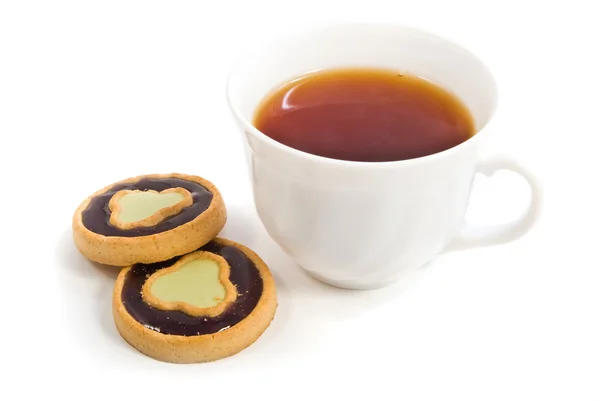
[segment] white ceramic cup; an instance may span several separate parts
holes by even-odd
[[[279,246],[313,277],[328,284],[349,289],[367,289],[381,287],[393,282],[406,271],[428,263],[445,250],[502,243],[516,239],[531,228],[540,212],[541,191],[533,175],[511,158],[497,157],[481,160],[477,153],[488,133],[485,129],[495,112],[497,95],[495,81],[485,65],[467,50],[445,39],[416,29],[398,25],[354,23],[319,27],[299,32],[262,47],[243,59],[230,74],[227,86],[227,98],[234,117],[242,132],[257,212],[268,233]],[[288,147],[267,137],[251,124],[258,103],[273,89],[306,72],[322,69],[353,66],[392,68],[429,79],[452,92],[464,101],[474,117],[477,134],[465,142],[448,150],[416,159],[390,162],[353,162],[320,157]],[[523,216],[502,226],[482,227],[466,227],[464,221],[475,173],[490,174],[504,169],[518,173],[528,181],[532,191],[531,203]]]

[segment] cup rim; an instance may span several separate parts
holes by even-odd
[[[436,40],[440,40],[478,61],[490,77],[494,92],[490,117],[470,138],[451,148],[435,153],[414,158],[400,160],[377,162],[336,159],[309,153],[286,145],[271,138],[256,128],[252,122],[245,118],[234,104],[231,81],[248,56],[242,56],[234,64],[228,75],[226,82],[226,100],[233,115],[244,124],[246,131],[255,138],[285,153],[290,156],[336,167],[368,169],[382,169],[419,164],[436,160],[440,158],[452,155],[481,140],[486,130],[496,115],[498,94],[497,83],[490,69],[480,58],[467,48],[445,37],[411,25],[394,23],[352,22],[337,22],[339,23],[320,24],[314,25],[309,28],[294,29],[285,36],[256,47],[250,50],[264,49],[276,45],[279,41],[319,29],[332,28],[365,27],[380,27],[399,28],[430,37]],[[247,53],[254,54],[254,50]]]

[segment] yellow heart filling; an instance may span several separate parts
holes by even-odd
[[[153,273],[142,287],[142,293],[144,301],[153,307],[164,310],[179,310],[191,316],[200,316],[215,317],[223,313],[237,298],[237,289],[229,279],[230,267],[224,257],[205,251],[196,251],[182,257],[170,267],[166,267]]]
[[[143,191],[136,191],[127,193],[119,198],[117,202],[119,206],[119,211],[116,217],[121,223],[132,223],[141,221],[153,215],[162,209],[173,206],[186,198],[181,192],[174,192],[162,193]]]
[[[193,199],[191,193],[185,189],[179,188],[170,188],[159,192],[151,190],[144,191],[138,190],[123,190],[119,191],[113,195],[109,202],[109,208],[111,212],[110,223],[118,228],[126,230],[138,227],[147,227],[156,225],[165,219],[180,212],[185,208],[193,204]]]
[[[226,292],[225,288],[219,279],[219,266],[214,260],[193,260],[180,267],[178,270],[162,275],[153,282],[150,288],[151,294],[163,302],[179,302],[201,308],[208,308],[216,306],[225,298]]]

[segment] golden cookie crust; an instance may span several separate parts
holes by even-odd
[[[122,269],[116,281],[113,293],[112,310],[116,328],[125,341],[142,353],[159,361],[183,364],[209,362],[234,355],[248,347],[256,341],[269,326],[274,317],[278,304],[275,284],[270,271],[262,259],[252,250],[238,243],[221,238],[216,238],[212,241],[223,245],[234,246],[241,250],[255,265],[263,282],[263,290],[256,306],[248,316],[237,324],[226,330],[210,334],[194,336],[186,336],[163,334],[147,328],[133,318],[127,311],[123,304],[121,296],[126,275],[132,266]]]
[[[93,261],[103,264],[122,267],[140,263],[147,264],[162,261],[191,252],[206,244],[216,236],[222,229],[227,219],[227,213],[223,199],[217,187],[207,180],[198,176],[173,173],[171,174],[153,174],[134,177],[114,183],[94,193],[81,203],[73,215],[72,224],[73,237],[76,247],[84,256]],[[134,183],[147,178],[163,179],[176,178],[200,184],[214,195],[208,208],[193,220],[167,231],[150,235],[137,237],[104,236],[88,230],[82,222],[82,212],[86,209],[93,198],[106,192],[118,185]]]

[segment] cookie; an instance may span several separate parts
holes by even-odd
[[[268,268],[261,258],[252,250],[235,242],[221,238],[216,238],[194,252],[163,262],[151,264],[138,264],[122,269],[115,284],[113,295],[113,316],[117,330],[128,343],[142,353],[157,360],[174,363],[196,363],[213,361],[236,354],[254,343],[268,327],[274,316],[277,306],[275,283]]]
[[[187,253],[199,248],[215,237],[224,226],[227,216],[223,199],[217,188],[210,182],[198,176],[178,174],[156,174],[130,178],[105,187],[84,200],[73,215],[72,224],[74,242],[79,251],[90,260],[103,264],[123,267],[139,263],[152,263],[167,260]]]

